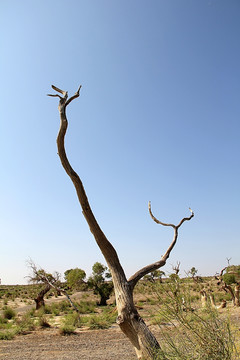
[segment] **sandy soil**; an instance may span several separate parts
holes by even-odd
[[[77,360],[136,360],[136,356],[133,347],[127,338],[123,334],[117,325],[113,325],[113,327],[107,330],[87,330],[79,329],[75,335],[67,336],[63,336],[59,334],[59,330],[53,327],[49,329],[35,331],[27,335],[21,335],[10,341],[0,341],[0,360]],[[231,308],[220,311],[229,316],[230,311],[232,319],[239,329],[240,317],[239,308]],[[22,303],[15,302],[15,310],[20,314],[28,310],[34,306]],[[151,329],[157,338],[159,338],[159,330],[157,326],[151,326]],[[53,298],[46,301],[48,303],[64,300],[64,296],[60,298]],[[81,293],[77,293],[74,297],[78,298],[81,297]]]
[[[55,328],[47,329],[36,331],[26,335],[20,335],[12,340],[5,341],[3,340],[0,341],[0,360],[73,360],[77,359],[86,360],[135,360],[136,356],[133,347],[127,338],[123,334],[117,325],[113,325],[112,328],[105,330],[76,330],[76,335],[66,336],[59,335],[59,330]],[[14,303],[8,302],[8,306],[12,306],[19,315],[35,307],[34,303],[27,305],[19,299],[16,299]],[[65,295],[60,297],[47,299],[45,304],[66,300]],[[79,292],[70,297],[73,299],[80,299],[83,293]]]
[[[129,340],[128,340],[117,327],[106,330],[101,330],[81,331],[75,335],[67,336],[60,336],[56,330],[39,331],[26,335],[21,335],[10,341],[0,341],[0,360],[38,360],[42,359],[47,360],[73,360],[77,359],[86,360],[135,360],[136,358],[135,352]]]

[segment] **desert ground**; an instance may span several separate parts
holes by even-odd
[[[65,336],[59,335],[59,330],[57,325],[48,329],[36,330],[23,335],[19,335],[11,340],[0,340],[0,360],[38,360],[42,359],[46,360],[73,360],[77,359],[86,360],[118,360],[122,359],[127,360],[134,360],[136,357],[133,347],[129,341],[124,335],[116,324],[112,324],[111,328],[98,330],[77,329],[74,335]],[[14,308],[19,317],[33,308],[34,304],[28,305],[20,301],[16,300],[13,302],[9,300],[8,305]],[[54,303],[58,303],[66,299],[64,295],[57,298],[51,298],[46,300],[46,306]],[[72,299],[77,300],[81,298],[82,293],[80,292],[73,295]],[[157,330],[157,326],[152,326],[153,329]]]
[[[93,330],[77,332],[75,335],[67,336],[60,336],[57,331],[53,329],[35,332],[27,335],[21,335],[10,341],[4,340],[0,342],[0,360],[38,360],[42,359],[46,360],[75,360],[79,359],[84,360],[118,360],[123,359],[128,360],[132,360],[136,359],[135,353],[132,346],[128,340],[117,327],[105,330]]]
[[[70,335],[63,336],[59,331],[62,323],[67,315],[63,314],[54,315],[53,312],[44,314],[51,325],[50,327],[41,328],[38,324],[33,331],[28,331],[18,334],[12,339],[4,340],[0,340],[0,360],[73,360],[77,359],[86,360],[135,360],[136,356],[133,347],[129,341],[114,322],[116,311],[114,304],[114,296],[109,301],[109,306],[100,308],[96,306],[98,297],[93,294],[93,292],[80,291],[72,294],[72,298],[77,304],[83,301],[91,300],[95,305],[94,310],[83,314],[86,318],[88,317],[101,315],[106,308],[114,315],[114,319],[107,329],[91,329],[83,324],[79,327]],[[160,318],[156,323],[151,316],[151,310],[156,314],[159,306],[159,300],[147,286],[149,293],[142,289],[138,289],[135,295],[136,305],[140,314],[144,319],[158,340],[161,340],[161,332],[159,328],[159,320],[163,323],[164,329],[169,331],[172,335],[175,331],[171,327],[171,323],[163,322]],[[4,317],[4,308],[9,307],[15,310],[15,320],[8,320],[8,322],[20,320],[27,314],[34,310],[35,306],[32,295],[26,294],[26,299],[18,298],[13,298],[9,295],[7,299],[3,296],[0,300],[0,317]],[[228,301],[228,306],[224,309],[218,310],[220,317],[227,318],[231,318],[231,324],[233,324],[234,332],[239,340],[240,328],[240,308],[232,306],[229,296],[215,290],[215,294],[219,304],[224,295]],[[46,299],[46,307],[63,303],[66,296],[52,296]],[[38,321],[37,315],[32,315],[33,321]],[[198,296],[198,291],[193,292],[193,296]],[[4,326],[2,331],[9,331]],[[197,299],[198,305],[201,301]],[[23,294],[25,290],[21,290]]]

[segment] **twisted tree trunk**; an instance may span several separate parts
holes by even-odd
[[[240,282],[237,282],[234,287],[234,284],[233,286],[229,285],[224,281],[223,274],[227,267],[224,267],[221,271],[219,277],[216,276],[216,279],[219,280],[217,285],[221,285],[223,290],[230,293],[232,300],[233,307],[234,306],[240,306],[239,291],[240,293]]]
[[[44,289],[40,291],[38,295],[34,300],[36,304],[36,310],[39,310],[40,308],[45,306],[45,304],[44,297],[46,293],[50,290],[50,285],[47,284]]]
[[[133,300],[133,290],[138,281],[145,275],[165,265],[167,259],[177,240],[178,230],[184,221],[189,220],[195,215],[191,212],[191,217],[182,219],[180,223],[176,226],[172,224],[166,224],[159,221],[152,215],[150,203],[149,204],[149,212],[154,221],[164,226],[170,226],[174,228],[174,237],[172,242],[165,254],[159,261],[147,266],[140,270],[127,280],[123,269],[121,265],[116,251],[101,229],[90,207],[86,193],[81,180],[76,172],[72,168],[66,155],[64,143],[65,136],[67,129],[68,123],[66,115],[66,108],[70,102],[79,96],[81,85],[75,95],[68,99],[68,93],[52,85],[52,88],[63,95],[56,94],[51,96],[60,97],[58,109],[60,114],[60,128],[57,139],[58,153],[63,167],[71,179],[75,187],[76,191],[82,210],[83,214],[96,241],[101,251],[104,256],[112,275],[118,313],[117,322],[124,333],[129,339],[134,346],[138,359],[151,360],[155,358],[157,353],[161,352],[160,345],[143,320],[138,313]],[[163,354],[162,359],[166,359]]]

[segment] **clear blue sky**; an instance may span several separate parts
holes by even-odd
[[[176,261],[181,261],[181,274],[195,266],[202,275],[213,274],[226,265],[226,257],[232,257],[231,264],[240,264],[239,226],[240,148],[239,140],[240,132],[239,118],[240,112],[240,2],[236,0],[164,0],[153,1],[133,0],[49,1],[1,0],[0,5],[0,30],[1,36],[0,79],[1,118],[0,145],[1,149],[0,258],[0,276],[3,284],[25,283],[29,271],[25,263],[29,257],[48,271],[56,270],[62,273],[69,268],[80,267],[89,274],[94,261],[103,262],[103,258],[85,222],[72,184],[62,168],[57,154],[56,139],[59,127],[58,99],[45,96],[51,91],[51,83],[68,91],[71,96],[82,83],[81,96],[68,107],[69,130],[66,141],[67,154],[74,168],[81,177],[94,212],[103,230],[118,252],[122,264],[128,276],[140,268],[159,259],[166,250],[172,238],[172,229],[155,224],[148,215],[147,204],[151,199],[153,214],[163,221],[178,223],[181,218],[189,215],[188,206],[194,210],[195,218],[181,227],[178,241],[164,270],[169,272]]]

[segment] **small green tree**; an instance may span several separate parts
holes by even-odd
[[[74,268],[76,269],[70,269],[65,271],[64,276],[67,282],[67,285],[72,289],[81,289],[81,288],[84,283],[84,279],[86,278],[86,274],[85,271],[79,268]]]
[[[111,275],[107,267],[102,264],[98,262],[97,262],[93,265],[92,270],[92,276],[89,277],[88,282],[88,286],[94,290],[94,294],[96,294],[100,295],[100,300],[99,305],[103,306],[107,305],[106,301],[109,299],[113,289],[113,282],[106,279],[111,279]]]
[[[223,281],[228,285],[234,284],[236,283],[236,279],[234,274],[228,273],[227,273],[223,275]]]
[[[239,268],[240,266],[236,266],[232,265],[233,266],[229,266],[222,269],[219,276],[218,277],[216,276],[217,281],[218,279],[218,285],[221,285],[222,289],[231,294],[232,300],[234,306],[240,306],[240,283]]]
[[[198,271],[195,267],[194,268],[193,266],[189,272],[192,277],[193,278],[194,278]]]
[[[149,281],[154,282],[158,280],[161,284],[162,282],[162,277],[165,276],[165,272],[160,270],[155,270],[149,274],[144,276],[144,279]]]

